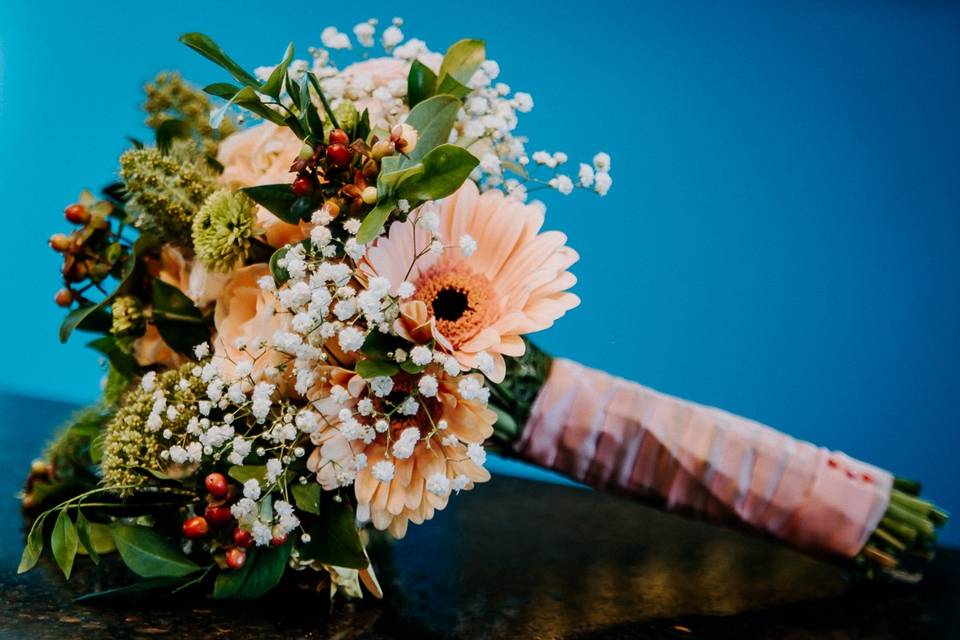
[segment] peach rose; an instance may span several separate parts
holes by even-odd
[[[290,129],[266,121],[228,136],[220,145],[217,159],[225,168],[220,178],[223,183],[232,189],[267,184],[292,183],[294,176],[289,170],[291,163],[296,159],[302,144]],[[262,207],[258,207],[257,216],[258,225],[265,231],[267,243],[276,248],[308,238],[311,225],[304,223],[294,225],[284,222]]]
[[[202,310],[212,304],[220,295],[229,275],[209,271],[198,261],[185,255],[181,249],[166,244],[161,250],[159,278],[163,281],[177,288],[193,301],[196,306]]]
[[[178,353],[166,344],[155,325],[147,324],[144,335],[135,340],[133,346],[134,356],[139,366],[144,367],[158,365],[169,368],[178,367],[186,361],[185,357]]]
[[[289,356],[274,350],[268,346],[275,332],[279,330],[289,330],[289,315],[284,312],[278,312],[280,305],[274,294],[261,289],[257,282],[261,277],[271,275],[267,264],[259,263],[234,271],[217,301],[214,313],[214,322],[217,334],[214,344],[214,358],[227,378],[232,377],[237,362],[255,357],[252,376],[256,379],[263,378],[265,369],[278,366],[289,360]],[[237,345],[238,338],[246,343],[247,349],[243,352]]]

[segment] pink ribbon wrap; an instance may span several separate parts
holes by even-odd
[[[535,401],[521,439],[516,446],[519,455],[530,462],[560,472],[593,487],[640,497],[660,497],[668,508],[720,521],[738,520],[808,552],[852,558],[860,552],[888,507],[893,480],[891,473],[836,452],[788,436],[762,424],[713,408],[685,401],[565,359],[555,359],[546,382]]]

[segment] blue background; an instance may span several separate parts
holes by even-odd
[[[591,5],[537,2],[416,4],[403,11],[405,34],[425,39],[437,51],[464,36],[483,37],[509,85],[533,93],[537,107],[520,121],[534,148],[564,149],[576,161],[602,148],[613,155],[614,188],[608,198],[548,194],[549,226],[565,230],[583,258],[576,268],[583,305],[538,339],[549,350],[697,401],[717,405],[927,482],[929,496],[960,512],[957,476],[960,327],[960,73],[960,7],[956,3],[895,1],[685,2],[671,1]],[[64,228],[62,209],[84,186],[99,187],[111,180],[127,134],[147,137],[139,107],[142,85],[161,69],[179,69],[200,85],[224,78],[213,66],[175,41],[180,32],[205,30],[248,67],[274,63],[290,38],[304,51],[333,19],[343,31],[374,14],[387,24],[397,3],[298,3],[299,9],[268,3],[150,2],[6,2],[0,8],[0,201],[4,214],[1,389],[85,402],[97,395],[98,363],[79,335],[65,348],[56,342],[62,312],[53,305],[59,259],[44,246],[48,235]],[[953,525],[944,537],[960,543],[960,527]]]

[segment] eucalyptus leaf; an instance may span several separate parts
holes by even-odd
[[[383,360],[364,359],[357,362],[355,366],[355,370],[357,374],[366,379],[370,379],[380,376],[391,376],[395,374],[399,371],[399,364]]]
[[[29,534],[24,548],[18,568],[17,573],[21,574],[26,572],[33,568],[37,563],[42,553],[44,546],[43,526],[43,521],[38,521],[34,525]]]
[[[180,36],[179,41],[196,51],[227,71],[236,79],[247,86],[254,87],[260,86],[257,79],[245,70],[224,52],[221,47],[205,34],[194,32]]]
[[[292,42],[288,44],[281,62],[276,66],[267,79],[260,88],[260,92],[273,97],[278,100],[289,65],[292,60],[294,53],[294,47]]]
[[[368,213],[361,224],[356,236],[357,241],[361,243],[367,243],[376,238],[379,234],[389,216],[396,207],[396,202],[390,198],[382,198],[377,204],[375,208]]]
[[[55,523],[51,536],[51,549],[57,564],[63,573],[66,579],[70,578],[79,542],[76,529],[65,508],[61,509]]]
[[[150,527],[122,522],[112,524],[111,529],[118,552],[128,568],[139,576],[147,578],[164,577],[183,577],[200,571],[202,568],[187,557],[179,549]]]
[[[407,94],[409,107],[413,107],[424,100],[434,95],[437,87],[437,75],[425,65],[418,60],[414,60],[411,66],[408,76],[408,92]]]

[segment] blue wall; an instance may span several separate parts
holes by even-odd
[[[584,194],[550,198],[550,225],[566,230],[583,259],[576,269],[584,304],[539,339],[548,349],[679,395],[726,408],[926,481],[930,495],[960,512],[960,495],[953,458],[959,448],[960,209],[960,4],[876,0],[768,2],[739,0],[725,3],[664,1],[597,5],[585,15],[581,4],[525,2],[419,5],[404,12],[405,31],[441,49],[460,36],[484,37],[508,84],[532,93],[538,107],[521,122],[536,147],[561,148],[582,159],[601,147],[613,155],[614,190],[604,202]],[[52,305],[58,259],[43,246],[48,235],[62,228],[61,209],[85,185],[96,187],[110,179],[126,134],[143,135],[140,88],[157,70],[179,68],[200,84],[222,78],[215,69],[175,41],[179,32],[206,30],[249,66],[272,63],[290,38],[304,49],[333,17],[344,30],[375,13],[387,22],[397,3],[336,3],[301,17],[267,2],[259,10],[251,3],[22,2],[0,3],[0,189],[6,240],[0,250],[4,276],[2,389],[82,401],[97,394],[97,358],[83,350],[81,338],[63,348],[54,336],[62,313]],[[960,527],[953,525],[945,538],[960,543]]]

